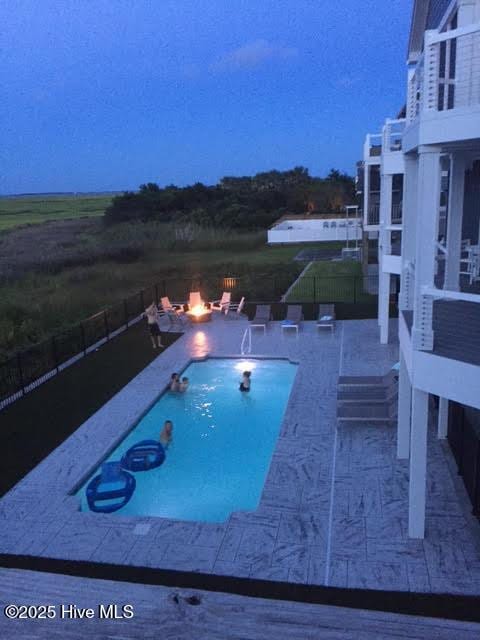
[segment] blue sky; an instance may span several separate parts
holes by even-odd
[[[313,175],[324,175],[332,166],[353,174],[366,132],[378,130],[385,117],[394,117],[405,101],[406,51],[411,9],[411,0],[74,0],[16,0],[0,5],[2,63],[0,70],[3,96],[1,102],[0,193],[133,189],[145,181],[182,185],[200,181],[210,184],[225,175],[245,175],[273,168],[286,169],[298,165],[307,166]]]

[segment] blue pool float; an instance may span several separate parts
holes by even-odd
[[[132,496],[136,486],[135,478],[129,473],[121,468],[121,462],[107,462],[102,464],[101,473],[93,478],[89,483],[86,490],[86,494],[88,505],[91,511],[102,513],[111,513],[121,508],[126,505]]]
[[[124,455],[121,460],[122,467],[130,471],[146,471],[160,466],[165,461],[165,450],[160,442],[153,440],[143,440],[132,446]]]

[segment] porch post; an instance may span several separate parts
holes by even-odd
[[[448,423],[449,403],[449,399],[440,396],[439,402],[438,419],[437,431],[437,435],[438,439],[446,439],[448,432]]]
[[[381,174],[380,215],[379,248],[379,285],[378,308],[378,314],[380,329],[380,340],[382,344],[388,343],[389,331],[389,312],[390,282],[391,278],[390,273],[384,272],[383,268],[384,256],[391,253],[391,232],[384,227],[391,225],[392,209],[392,199],[393,177],[391,174]]]
[[[465,179],[466,161],[464,155],[457,153],[451,154],[450,167],[450,177],[446,247],[447,251],[445,269],[444,289],[448,290],[459,291],[459,279],[461,252],[462,230]]]
[[[411,400],[412,388],[404,356],[402,351],[400,351],[400,362],[398,396],[398,411],[397,434],[397,459],[408,459],[410,452],[410,434],[411,412]]]
[[[427,463],[427,438],[428,416],[428,394],[415,387],[412,394],[411,436],[410,453],[409,507],[409,520],[408,525],[409,537],[423,539],[425,532],[426,475]]]
[[[364,185],[363,202],[364,224],[365,226],[368,225],[369,203],[370,197],[370,165],[365,160],[364,167]]]
[[[417,215],[418,181],[417,170],[418,160],[415,154],[404,154],[405,169],[403,191],[403,204],[402,227],[401,249],[402,271],[401,277],[400,306],[400,310],[413,310],[413,276],[406,268],[407,263],[415,264],[415,244],[417,220]]]
[[[433,347],[432,310],[432,299],[423,295],[422,287],[426,285],[430,286],[434,285],[437,246],[440,194],[441,171],[440,162],[440,149],[432,146],[420,146],[419,154],[416,248],[414,319],[412,331],[412,346],[416,349],[430,351]]]

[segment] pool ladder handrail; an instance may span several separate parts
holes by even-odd
[[[240,351],[241,351],[241,355],[250,354],[251,352],[251,328],[249,325],[245,331],[242,339]]]

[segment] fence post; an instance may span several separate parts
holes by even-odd
[[[57,350],[56,347],[55,336],[53,336],[51,340],[52,352],[53,360],[57,374],[58,374],[59,370],[59,366]]]
[[[158,288],[158,283],[156,283],[155,286],[155,302],[157,305],[159,301]]]
[[[23,374],[22,366],[21,361],[21,355],[19,351],[17,354],[17,365],[19,377],[20,385],[22,393],[22,395],[25,395],[25,390]]]
[[[84,355],[86,355],[86,349],[87,351],[86,344],[85,331],[83,323],[80,323],[81,338],[82,342],[82,347]]]
[[[107,312],[108,311],[104,310],[104,323],[105,327],[106,339],[108,341],[110,337],[109,326],[108,321]]]
[[[166,284],[166,280],[163,280],[162,282],[163,292],[163,296],[166,296],[167,295]]]
[[[127,301],[128,300],[124,299],[124,313],[126,329],[130,328],[129,327],[128,320],[128,310]]]
[[[144,289],[140,290],[140,298],[142,311],[142,313],[145,308],[144,297]]]
[[[357,288],[356,284],[357,282],[357,278],[355,275],[353,278],[353,301],[355,305],[357,301]]]
[[[316,276],[313,276],[313,301],[315,304],[317,300],[316,291]]]

